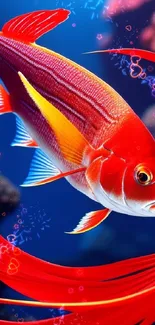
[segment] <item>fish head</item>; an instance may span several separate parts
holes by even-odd
[[[126,206],[126,204],[124,201],[124,193],[123,189],[124,179],[124,175],[126,171],[126,161],[112,154],[106,158],[100,157],[93,161],[88,169],[86,173],[86,177],[88,182],[97,201],[105,207],[113,211],[126,214],[130,214],[130,208]]]
[[[146,159],[142,159],[133,161],[127,161],[114,155],[103,159],[99,158],[94,161],[91,165],[87,172],[86,176],[90,186],[97,201],[107,208],[114,211],[125,214],[137,216],[155,216],[155,157]]]
[[[155,157],[151,157],[146,159],[141,159],[140,161],[136,161],[131,164],[128,164],[125,171],[123,184],[124,200],[126,206],[138,216],[155,216]]]

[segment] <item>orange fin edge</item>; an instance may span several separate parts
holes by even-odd
[[[87,231],[91,230],[96,227],[101,223],[107,218],[111,211],[112,210],[106,209],[101,210],[97,211],[95,211],[88,213],[84,216],[76,227],[72,232],[64,232],[67,234],[79,234],[87,232]]]
[[[3,114],[12,112],[12,110],[10,100],[10,96],[2,85],[0,85],[0,114]]]

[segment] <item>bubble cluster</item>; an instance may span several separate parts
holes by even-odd
[[[17,273],[18,273],[20,264],[19,265],[19,261],[15,258],[11,258],[9,264],[8,263],[7,274],[9,275],[13,275]]]
[[[152,96],[155,97],[155,76],[147,76],[145,79],[145,81],[144,79],[142,83],[144,83],[142,84],[147,83],[151,89]]]
[[[40,239],[42,231],[44,231],[49,228],[50,228],[50,224],[51,218],[49,218],[46,214],[44,209],[42,210],[37,207],[31,207],[28,209],[21,205],[17,215],[16,216],[16,220],[13,226],[13,228],[12,233],[7,236],[7,239],[11,244],[20,246],[21,245],[26,242],[32,240],[32,238],[36,237]]]
[[[129,59],[128,57],[124,55],[122,56],[118,54],[111,54],[111,60],[116,60],[118,61],[114,64],[122,71],[122,74],[126,76],[129,75],[134,79],[140,79],[142,84],[147,84],[149,87],[151,91],[151,94],[154,98],[155,96],[155,76],[149,74],[154,72],[154,68],[153,66],[149,64],[148,67],[144,68],[143,67],[141,63],[141,58],[138,56],[131,56]]]
[[[103,35],[101,34],[97,34],[96,38],[100,41],[103,37]]]
[[[129,33],[132,29],[132,26],[130,25],[126,25],[126,27],[125,27],[128,32],[129,30]]]
[[[98,18],[102,12],[105,0],[73,0],[67,1],[61,0],[57,0],[56,2],[56,6],[58,7],[62,7],[71,10],[72,14],[76,15],[77,11],[79,8],[85,10],[86,10],[90,13],[90,17],[91,19]]]
[[[49,310],[51,313],[52,318],[57,318],[56,320],[55,321],[55,325],[59,325],[64,324],[64,318],[66,314],[68,314],[68,312],[66,312],[63,308],[62,306],[61,308],[57,309],[51,309]],[[56,317],[60,317],[58,318]]]
[[[17,273],[18,273],[20,267],[20,263],[19,262],[18,257],[21,253],[21,250],[18,248],[12,245],[8,244],[5,245],[1,244],[0,247],[0,259],[4,254],[4,258],[7,259],[6,268],[6,273],[11,276]],[[12,240],[11,241],[12,243]]]
[[[104,0],[89,0],[85,1],[85,2],[83,6],[84,9],[88,9],[91,13],[91,19],[98,18],[99,18],[99,17],[101,10],[102,9],[104,4]]]
[[[130,72],[130,76],[133,78],[137,78],[142,76],[142,74],[144,74],[143,68],[141,67],[139,63],[141,59],[139,56],[131,56]]]

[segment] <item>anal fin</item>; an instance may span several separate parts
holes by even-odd
[[[12,112],[12,110],[10,102],[10,96],[2,85],[0,85],[0,115],[3,114]]]
[[[24,124],[21,119],[17,114],[16,117],[16,135],[11,145],[12,146],[29,147],[33,148],[37,148],[38,146],[37,144],[31,137],[28,133],[26,129]]]
[[[88,231],[94,228],[100,224],[103,221],[107,218],[111,211],[112,210],[106,209],[102,209],[104,210],[95,211],[88,213],[84,216],[76,227],[72,232],[66,232],[64,233],[71,234],[80,234]]]
[[[49,183],[76,173],[85,171],[86,170],[84,167],[74,170],[63,173],[58,168],[54,166],[52,162],[44,152],[40,149],[36,149],[30,168],[29,173],[25,181],[21,186],[24,187],[29,187],[43,185]]]

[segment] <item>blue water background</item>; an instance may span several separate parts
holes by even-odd
[[[68,235],[63,233],[74,228],[85,213],[93,210],[100,209],[100,205],[92,201],[71,187],[67,181],[62,179],[54,183],[39,187],[29,188],[20,188],[21,194],[21,206],[16,212],[1,221],[0,228],[1,233],[5,238],[14,231],[14,225],[17,221],[17,215],[20,215],[23,223],[23,231],[18,243],[22,249],[31,254],[51,262],[74,266],[105,264],[126,258],[153,253],[155,249],[155,218],[138,218],[121,214],[112,213],[106,221],[90,232],[77,236]],[[128,33],[124,27],[129,24],[138,30],[138,34],[147,25],[154,7],[154,1],[133,12],[123,14],[110,21],[104,21],[103,17],[97,17],[97,11],[101,11],[101,7],[94,9],[94,16],[92,16],[93,9],[80,8],[81,0],[76,6],[73,2],[71,7],[75,7],[75,13],[70,16],[69,20],[52,31],[40,38],[37,43],[64,55],[88,69],[103,79],[122,95],[140,117],[149,105],[154,104],[154,99],[151,95],[150,88],[146,85],[142,85],[140,79],[132,79],[129,75],[125,76],[115,63],[109,55],[82,55],[83,52],[99,49],[99,43],[96,38],[97,34],[113,32],[113,45],[117,44],[124,47],[129,47]],[[34,151],[35,150],[10,146],[16,133],[15,118],[12,114],[0,116],[0,171],[18,186],[22,183],[27,175]],[[56,9],[56,0],[22,1],[14,0],[0,1],[0,28],[12,17],[28,12],[41,9]],[[51,311],[43,311],[26,309],[36,318],[51,317]],[[0,296],[11,297],[20,297],[20,295],[4,287]],[[134,41],[134,47],[141,47],[138,37]],[[69,1],[62,1],[64,7],[68,7]],[[147,66],[147,62],[143,61],[143,67]],[[20,313],[24,312],[20,309],[15,308]],[[8,313],[14,313],[10,308]],[[76,27],[71,26],[75,23]]]

